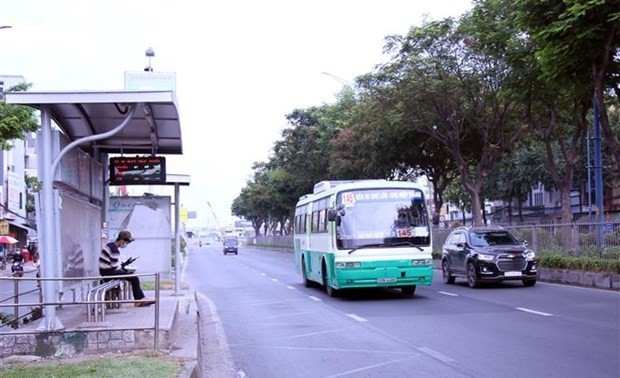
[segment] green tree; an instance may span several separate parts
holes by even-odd
[[[38,179],[38,178],[34,176],[30,176],[26,174],[25,179],[27,195],[26,202],[26,213],[30,213],[35,212],[35,201],[34,197],[36,193],[40,191],[42,187],[42,183]]]
[[[265,233],[274,232],[277,228],[283,233],[290,233],[295,205],[300,196],[312,192],[315,183],[329,178],[328,169],[331,152],[330,140],[339,132],[338,112],[328,105],[305,109],[296,109],[286,117],[291,126],[283,130],[281,139],[274,143],[273,154],[268,162],[254,164],[254,177],[241,192],[240,196],[235,199],[231,208],[233,213],[252,221],[256,231],[262,225]]]
[[[0,149],[7,150],[12,149],[12,140],[17,139],[25,139],[26,133],[37,131],[39,125],[33,108],[25,106],[13,105],[7,105],[0,101]],[[9,88],[8,91],[24,91],[29,90],[30,84],[23,83],[16,86]]]
[[[508,27],[513,37],[507,41],[519,40],[521,54],[516,55],[521,58],[509,60],[510,68],[518,79],[512,89],[511,94],[523,104],[526,110],[524,116],[531,128],[531,132],[538,137],[545,147],[546,167],[555,187],[562,193],[562,223],[572,223],[570,195],[574,182],[575,169],[580,166],[584,155],[585,135],[587,128],[586,116],[591,103],[591,85],[578,74],[571,79],[551,74],[542,62],[541,56],[546,54],[534,35],[537,33],[526,25],[536,16],[531,15],[533,9],[544,13],[539,4],[531,8],[525,7],[523,2],[504,0],[485,0],[477,2],[472,13],[477,37],[482,49],[489,51],[497,51],[497,45],[485,33],[487,23],[502,20]],[[552,23],[547,12],[545,23]]]
[[[261,227],[264,225],[268,218],[268,207],[266,203],[263,190],[261,190],[260,185],[254,181],[249,181],[244,188],[242,188],[240,195],[233,200],[231,207],[231,214],[242,217],[252,222],[252,225],[257,236],[261,236]]]
[[[463,185],[471,196],[473,218],[476,225],[482,225],[481,190],[492,168],[502,155],[511,149],[515,142],[525,131],[521,120],[523,112],[518,101],[510,95],[509,87],[515,79],[508,63],[514,48],[491,54],[477,45],[471,36],[476,24],[468,21],[460,24],[451,18],[440,21],[427,23],[421,27],[413,27],[405,37],[391,36],[386,49],[394,54],[392,62],[382,68],[388,75],[391,84],[399,88],[407,116],[406,121],[410,126],[425,133],[446,146],[455,162]],[[499,44],[509,45],[506,40],[498,40]],[[503,24],[497,23],[496,28],[501,28]]]
[[[568,83],[585,92],[585,96],[589,99],[593,97],[599,110],[601,125],[606,143],[615,159],[616,163],[620,162],[620,139],[613,129],[607,114],[606,93],[616,107],[620,96],[620,61],[617,54],[620,49],[620,0],[515,0],[517,21],[536,44],[536,57],[541,66],[544,77],[548,82],[565,86]],[[574,95],[581,98],[584,94],[575,92]]]
[[[453,181],[449,184],[448,184],[444,193],[444,196],[446,200],[455,205],[462,211],[462,224],[465,225],[466,221],[465,212],[469,212],[472,210],[471,201],[471,196],[465,191],[463,186],[457,181]]]
[[[330,172],[336,177],[348,179],[375,178],[409,180],[425,175],[432,184],[435,209],[440,209],[443,204],[443,192],[448,183],[456,176],[456,167],[448,150],[439,142],[409,125],[405,121],[407,115],[404,111],[403,98],[399,97],[394,87],[377,85],[385,78],[378,73],[363,75],[357,79],[361,92],[360,99],[350,113],[351,117],[347,123],[347,127],[332,141],[333,145],[332,159],[330,165]]]
[[[516,203],[519,219],[523,222],[523,204],[527,199],[533,187],[540,183],[549,189],[553,187],[553,183],[548,173],[546,166],[546,157],[544,145],[538,141],[530,138],[525,140],[520,141],[510,155],[505,156],[491,173],[483,191],[486,198],[493,200],[499,200],[503,201],[508,210],[509,223],[512,223],[513,217],[513,202]]]

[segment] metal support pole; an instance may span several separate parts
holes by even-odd
[[[14,285],[14,306],[15,304],[14,311],[15,327],[16,329],[19,325],[19,320],[18,322],[19,316],[19,283],[18,279],[13,281]]]
[[[591,157],[590,146],[591,142],[590,137],[590,128],[588,125],[586,136],[587,163],[587,183],[586,188],[588,196],[588,222],[591,222],[592,198],[591,166]]]
[[[160,306],[160,274],[156,272],[155,277],[155,299],[154,332],[154,349],[158,351],[159,337],[159,328]]]
[[[601,139],[601,134],[598,110],[596,100],[595,100],[593,105],[594,123],[594,159],[595,167],[594,165],[595,177],[595,198],[597,210],[597,219],[596,234],[597,246],[602,246],[602,224],[604,217],[603,185],[602,164]]]
[[[52,134],[51,115],[47,106],[41,106],[41,129],[40,136],[42,153],[41,164],[38,171],[42,182],[41,197],[41,215],[42,227],[38,230],[41,246],[41,272],[44,279],[42,283],[43,289],[43,299],[45,303],[52,303],[56,301],[55,294],[55,290],[56,283],[52,280],[44,280],[49,278],[53,278],[57,276],[55,260],[56,245],[55,241],[54,208],[53,182],[52,169]],[[58,330],[64,328],[56,316],[56,309],[54,305],[45,305],[44,310],[45,320],[41,324],[44,330]]]
[[[175,205],[175,295],[180,295],[181,266],[180,241],[180,234],[179,236],[180,228],[180,188],[179,183],[175,183],[174,187]]]

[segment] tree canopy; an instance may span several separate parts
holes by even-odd
[[[8,150],[12,148],[12,141],[16,139],[25,139],[26,133],[37,131],[39,125],[33,108],[25,106],[13,105],[7,105],[0,101],[0,148],[4,150]],[[31,86],[25,83],[22,83],[8,89],[8,91],[25,91]]]
[[[275,144],[269,162],[255,165],[256,175],[234,203],[234,213],[249,219],[261,208],[261,219],[273,219],[283,226],[290,223],[298,196],[311,192],[314,183],[323,180],[378,178],[408,181],[424,174],[433,185],[435,212],[441,207],[445,197],[471,207],[475,224],[483,224],[483,204],[485,200],[501,200],[508,204],[517,203],[518,211],[532,187],[542,182],[547,188],[555,187],[561,192],[564,218],[571,217],[570,192],[575,183],[575,174],[584,170],[585,131],[592,125],[592,100],[598,105],[605,139],[603,147],[615,164],[612,169],[618,171],[618,104],[620,72],[620,0],[476,0],[471,11],[459,18],[428,21],[413,27],[404,35],[387,36],[384,52],[390,59],[356,78],[354,87],[346,87],[334,103],[294,110],[286,117],[290,125]],[[238,206],[243,201],[257,205]]]

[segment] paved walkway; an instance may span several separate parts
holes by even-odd
[[[55,332],[44,332],[44,317],[25,324],[14,330],[8,327],[0,327],[0,365],[3,357],[18,355],[40,355],[43,346],[51,352],[47,354],[65,358],[84,353],[97,353],[127,351],[138,349],[154,349],[156,340],[155,327],[155,316],[158,315],[157,349],[173,356],[188,360],[188,372],[196,365],[198,336],[196,298],[191,290],[183,289],[178,293],[173,290],[160,290],[159,302],[149,307],[135,307],[130,303],[122,304],[120,309],[107,309],[104,322],[88,322],[85,304],[68,304],[73,300],[71,291],[66,292],[64,300],[67,304],[56,309],[56,316],[64,328]],[[30,262],[25,265],[25,271],[33,270],[27,276],[34,275],[35,266]],[[10,265],[8,271],[0,269],[0,277],[11,276]],[[146,297],[155,298],[155,291],[145,291]],[[30,303],[36,303],[38,294],[32,294],[33,299],[26,299]],[[12,307],[0,309],[4,313],[12,313]],[[3,292],[0,299],[7,297]],[[187,373],[181,376],[187,376],[191,373]]]

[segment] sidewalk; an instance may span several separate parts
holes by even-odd
[[[104,322],[87,322],[86,305],[64,305],[56,310],[56,315],[64,328],[58,331],[42,331],[44,318],[25,324],[14,330],[8,327],[0,328],[0,364],[5,360],[31,359],[35,356],[61,358],[69,360],[80,355],[128,352],[141,349],[145,350],[154,349],[156,343],[159,351],[184,360],[186,368],[181,377],[191,377],[196,366],[198,337],[196,297],[186,288],[177,295],[174,290],[160,290],[159,303],[149,307],[135,307],[129,303],[122,305],[120,309],[107,309]],[[159,313],[158,335],[154,332],[156,311]],[[155,298],[155,291],[144,291],[148,297]],[[1,271],[2,276],[6,276],[5,271]],[[64,294],[70,297],[71,293]]]

